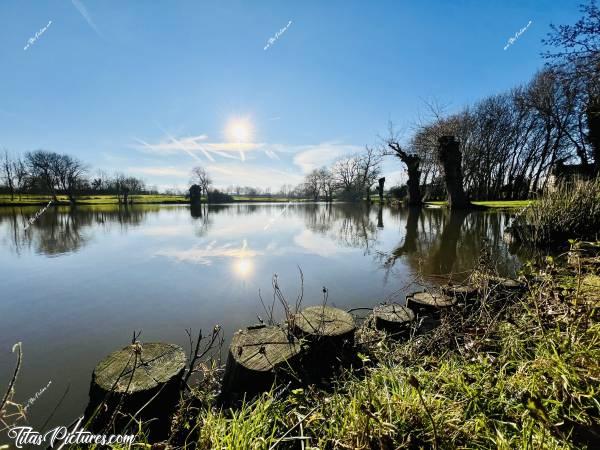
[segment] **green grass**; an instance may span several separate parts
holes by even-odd
[[[578,181],[574,183],[561,184],[546,192],[530,207],[522,211],[511,225],[510,232],[516,241],[541,246],[550,245],[564,242],[571,237],[587,240],[597,239],[600,235],[600,178],[589,181]]]
[[[591,448],[595,438],[590,432],[600,429],[600,327],[594,307],[600,300],[596,290],[592,299],[582,296],[581,279],[574,268],[556,265],[552,259],[547,266],[537,268],[527,267],[528,293],[518,299],[493,301],[491,297],[484,298],[476,314],[459,313],[462,320],[452,316],[430,335],[416,337],[404,343],[385,339],[372,343],[363,355],[364,374],[347,372],[340,377],[331,391],[312,387],[293,390],[287,397],[277,398],[268,393],[236,410],[222,409],[208,406],[184,426],[189,430],[198,430],[188,438],[200,449],[268,449],[301,420],[303,429],[296,426],[288,435],[310,437],[306,449],[351,449],[436,448],[563,449]]]
[[[498,200],[496,201],[473,201],[472,203],[475,205],[482,206],[490,208],[523,208],[531,204],[534,200]],[[426,204],[438,206],[447,206],[449,202],[445,201],[429,201],[431,202],[426,202]]]
[[[16,195],[12,201],[10,195],[4,194],[0,194],[0,206],[23,205],[45,205],[53,198],[48,195],[43,195],[25,194],[21,196]],[[190,201],[183,196],[159,195],[130,195],[129,200],[133,199],[134,204],[186,204]],[[89,196],[84,195],[76,197],[77,203],[83,205],[106,204],[118,204],[117,196],[113,195],[95,195]],[[234,200],[240,202],[286,202],[291,201],[286,198],[271,198],[240,196],[234,196]],[[59,202],[67,204],[69,203],[68,197],[64,195],[57,196]]]

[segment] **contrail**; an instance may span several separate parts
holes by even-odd
[[[102,35],[96,26],[86,8],[80,0],[71,0],[73,5],[83,17],[92,29],[101,37],[102,37]]]

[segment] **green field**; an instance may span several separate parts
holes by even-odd
[[[0,206],[15,206],[44,205],[48,203],[52,197],[48,195],[25,194],[21,196],[16,195],[12,201],[10,195],[4,194],[0,194]],[[135,204],[186,204],[190,201],[183,196],[161,195],[130,195],[129,198]],[[84,195],[76,197],[77,203],[83,205],[106,204],[118,204],[117,196],[113,195],[94,195],[88,196]],[[518,200],[514,201],[473,201],[475,205],[483,206],[491,208],[521,208],[529,205],[532,200]],[[307,200],[299,199],[291,199],[279,197],[273,197],[269,198],[265,197],[238,196],[233,195],[234,202],[272,202],[283,203],[291,201],[297,202]],[[64,195],[58,195],[58,201],[62,204],[69,204],[68,196]],[[447,206],[447,202],[443,201],[426,202],[427,205],[442,206]],[[373,203],[378,203],[379,197],[372,197]]]
[[[45,195],[25,194],[21,196],[16,195],[12,201],[10,195],[4,194],[0,194],[0,206],[14,206],[45,205],[53,198],[49,195]],[[161,195],[130,195],[129,200],[136,204],[188,204],[190,200],[183,196]],[[94,195],[88,196],[84,195],[76,197],[77,204],[85,205],[106,204],[118,204],[117,196],[113,195]],[[286,202],[290,201],[289,199],[272,197],[273,198],[241,196],[233,196],[235,202]],[[68,196],[64,195],[57,195],[58,201],[62,204],[69,204]]]
[[[53,198],[48,195],[43,195],[25,194],[21,196],[16,195],[12,201],[10,195],[0,194],[0,205],[5,206],[45,205]],[[129,199],[138,204],[156,204],[167,203],[171,204],[186,203],[190,202],[185,197],[181,196],[157,195],[130,195]],[[86,205],[103,204],[118,204],[117,196],[111,195],[94,195],[92,196],[77,196],[76,200],[78,204]],[[69,204],[68,197],[64,195],[57,195],[59,203]]]

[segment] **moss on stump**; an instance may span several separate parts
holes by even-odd
[[[100,430],[109,427],[119,429],[128,424],[130,418],[125,416],[139,413],[137,418],[146,421],[153,419],[150,430],[153,439],[160,439],[168,433],[169,423],[169,416],[173,412],[179,398],[180,381],[187,362],[186,356],[182,348],[176,345],[163,343],[147,343],[130,345],[109,355],[98,364],[93,372],[90,390],[90,401],[85,413],[86,419],[91,419],[91,429]],[[120,412],[115,415],[115,409]]]
[[[224,393],[243,392],[255,393],[270,389],[279,374],[284,375],[282,369],[294,368],[298,359],[301,349],[299,342],[296,338],[290,335],[282,328],[275,326],[266,326],[262,325],[237,331],[234,335],[230,345],[227,364],[223,384]]]
[[[378,306],[373,309],[373,315],[375,326],[378,330],[383,330],[395,333],[408,330],[410,324],[415,318],[414,312],[409,308],[405,306],[394,304],[387,304]]]

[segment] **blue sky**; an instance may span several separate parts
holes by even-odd
[[[377,142],[391,119],[408,137],[416,121],[428,113],[424,101],[435,99],[452,112],[487,95],[497,93],[528,80],[543,64],[539,54],[550,23],[572,23],[579,17],[578,0],[517,1],[433,0],[405,1],[198,1],[55,0],[51,1],[0,0],[0,148],[19,153],[41,148],[75,155],[90,165],[91,175],[99,169],[133,174],[162,189],[187,184],[192,166],[205,165],[218,186],[237,184],[276,188],[285,183],[297,184],[305,172]],[[390,183],[402,179],[402,164],[390,158],[383,168]],[[531,20],[531,26],[505,51],[504,45]],[[46,30],[24,51],[29,39],[46,26]],[[265,51],[268,40],[287,27]]]

